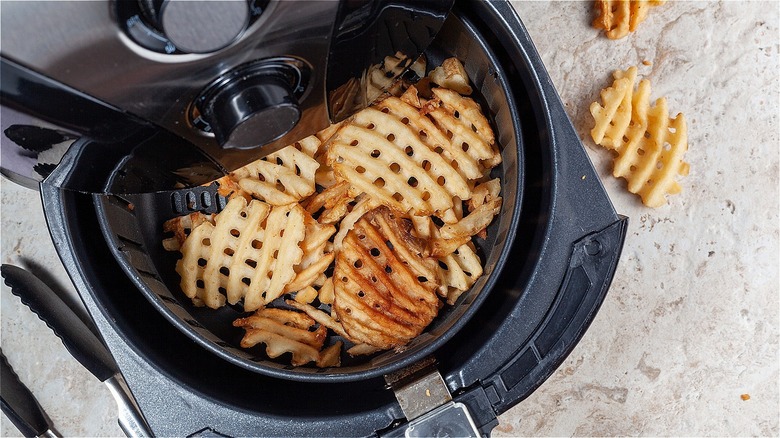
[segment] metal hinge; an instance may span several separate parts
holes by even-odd
[[[466,405],[458,402],[453,402],[452,397],[441,375],[436,368],[434,359],[430,358],[412,366],[385,376],[386,382],[393,391],[408,422],[400,427],[391,430],[382,436],[404,436],[408,437],[431,436],[466,436],[479,437],[480,433]]]

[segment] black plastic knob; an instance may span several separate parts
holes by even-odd
[[[301,113],[297,101],[291,89],[289,79],[284,76],[270,72],[260,72],[250,76],[236,75],[210,90],[199,99],[196,105],[202,117],[209,125],[218,143],[224,148],[248,149],[265,145],[281,137],[292,129],[299,121]]]
[[[224,48],[236,40],[248,27],[251,15],[248,2],[244,0],[205,0],[201,1],[185,0],[140,0],[146,14],[157,28],[181,51],[189,53],[208,53]]]

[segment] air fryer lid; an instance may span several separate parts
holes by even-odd
[[[332,2],[310,1],[157,2],[135,1],[103,2],[17,2],[4,9],[4,40],[2,58],[2,102],[4,117],[11,112],[27,115],[27,122],[60,128],[69,136],[81,136],[79,158],[84,164],[71,169],[73,176],[59,180],[64,188],[91,193],[145,193],[200,185],[314,133],[370,104],[372,100],[391,85],[433,40],[447,16],[454,0],[365,0]],[[165,17],[195,17],[207,24],[193,34],[191,26],[182,26],[190,38],[213,38],[221,26],[228,26],[225,13],[209,19],[207,11],[240,8],[243,3],[249,14],[232,42],[197,55],[168,39]],[[357,82],[365,90],[367,71],[382,64],[387,57],[399,57],[405,60],[376,86],[377,94],[361,92],[334,108],[338,89]],[[35,160],[4,161],[3,172],[26,179],[45,177],[58,158],[34,170]],[[59,16],[48,35],[32,34],[44,16]],[[31,153],[4,137],[3,151],[19,155]]]
[[[494,50],[513,99],[520,104],[519,119],[512,122],[522,125],[525,169],[522,209],[517,235],[508,258],[511,269],[504,269],[490,294],[467,325],[433,353],[438,367],[456,401],[467,405],[480,432],[487,435],[497,423],[496,417],[529,395],[563,362],[592,322],[612,279],[626,232],[626,219],[616,215],[561,104],[527,33],[508,2],[463,2],[456,4],[456,15],[474,26]],[[156,434],[170,437],[204,431],[236,436],[257,435],[282,436],[360,436],[404,433],[405,417],[381,378],[333,384],[289,381],[258,374],[223,360],[190,341],[153,308],[119,267],[102,235],[94,232],[100,223],[91,198],[44,184],[42,188],[45,213],[61,258]],[[468,39],[458,43],[468,47]]]
[[[506,261],[519,219],[523,181],[522,141],[516,106],[508,92],[506,77],[492,52],[475,28],[467,22],[451,15],[426,53],[431,69],[453,55],[462,61],[476,90],[472,97],[479,100],[492,124],[504,160],[493,172],[492,177],[500,177],[503,202],[501,211],[487,230],[488,239],[476,239],[475,243],[485,271],[468,292],[463,294],[454,306],[445,305],[429,327],[400,351],[388,351],[377,355],[350,357],[344,350],[340,367],[321,369],[313,366],[290,367],[287,354],[276,360],[267,359],[262,344],[247,350],[239,347],[244,330],[232,326],[232,321],[245,315],[240,306],[225,306],[217,310],[196,306],[180,291],[178,275],[174,271],[176,255],[162,250],[162,223],[170,218],[200,210],[219,211],[224,200],[217,197],[215,187],[195,189],[168,194],[115,197],[95,197],[102,229],[118,262],[138,288],[169,321],[193,340],[224,359],[253,371],[279,378],[323,382],[336,380],[349,381],[379,377],[419,361],[429,355],[456,333],[469,319],[489,293]]]

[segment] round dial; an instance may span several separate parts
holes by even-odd
[[[209,125],[218,143],[225,148],[247,149],[265,145],[281,137],[292,129],[299,121],[301,113],[287,77],[271,72],[261,72],[250,76],[239,76],[225,82],[206,93],[196,104],[203,118]]]
[[[145,15],[160,32],[171,41],[177,49],[187,53],[208,53],[224,48],[233,42],[245,31],[249,24],[251,15],[249,5],[246,0],[205,0],[201,1],[183,0],[140,0],[140,4]]]

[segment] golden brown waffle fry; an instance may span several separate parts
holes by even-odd
[[[163,246],[166,251],[179,251],[184,242],[189,235],[192,229],[197,227],[204,222],[214,222],[214,214],[204,214],[199,212],[195,212],[188,215],[173,218],[167,221],[163,225],[163,229],[164,233],[173,233],[172,237],[167,238],[163,240]]]
[[[644,204],[651,207],[659,207],[666,203],[665,195],[679,193],[681,188],[674,178],[678,175],[688,175],[690,165],[682,160],[687,147],[687,127],[682,113],[670,119],[665,98],[658,99],[652,107],[649,102],[650,82],[642,79],[634,93],[634,85],[636,78],[636,67],[631,67],[627,72],[616,71],[613,86],[605,89],[601,93],[603,106],[596,102],[591,105],[591,112],[596,122],[591,134],[596,143],[617,152],[612,175],[627,179],[629,192],[640,195]]]
[[[241,347],[249,348],[261,343],[266,344],[266,354],[271,358],[275,358],[285,353],[292,353],[292,364],[297,366],[312,362],[319,362],[321,359],[319,351],[323,346],[327,331],[324,326],[313,327],[317,324],[313,319],[302,313],[289,310],[268,308],[263,308],[248,317],[235,320],[232,325],[245,329],[245,334],[241,341]]]
[[[332,249],[332,245],[329,241],[330,237],[336,232],[335,227],[331,225],[321,225],[307,214],[304,219],[305,227],[305,236],[299,246],[303,251],[303,255],[299,264],[295,266],[297,274],[293,280],[285,286],[285,292],[299,291],[314,284],[320,276],[324,273],[334,260],[335,255]]]
[[[244,309],[248,311],[255,310],[281,295],[296,275],[294,268],[301,260],[304,251],[298,246],[305,236],[305,211],[297,204],[272,208],[264,203],[254,200],[248,204],[243,197],[235,197],[229,201],[224,210],[215,217],[216,226],[206,222],[193,231],[182,247],[183,258],[177,263],[177,271],[182,277],[181,288],[191,298],[197,297],[209,307],[216,308],[224,305],[224,294],[229,302],[234,304],[244,297]]]
[[[462,237],[471,237],[487,227],[492,221],[494,216],[500,211],[502,200],[500,196],[479,206],[458,222],[454,224],[448,224],[443,226],[440,231],[442,239],[454,239]]]
[[[442,87],[452,90],[463,95],[468,95],[472,93],[472,89],[469,83],[468,75],[460,61],[456,58],[448,58],[443,62],[441,66],[437,67],[431,72],[429,76],[431,80]]]
[[[482,274],[483,270],[480,260],[474,249],[473,244],[470,242],[459,247],[451,254],[440,260],[440,272],[442,276],[442,283],[447,285],[449,288],[446,296],[448,304],[453,305],[463,292],[467,291]]]
[[[597,29],[603,29],[609,39],[619,39],[624,37],[630,32],[634,32],[640,23],[646,19],[650,7],[665,3],[666,0],[595,0],[595,8],[598,14],[592,25]]]
[[[601,96],[604,107],[595,102],[591,105],[590,109],[596,123],[591,132],[591,136],[596,143],[610,149],[617,150],[623,146],[625,133],[632,119],[634,103],[633,98],[634,87],[637,76],[637,67],[631,67],[626,72],[618,70],[613,73],[614,81],[613,85],[602,90]]]
[[[231,179],[235,180],[240,188],[251,195],[272,205],[285,205],[297,202],[315,192],[315,173],[320,164],[307,152],[316,151],[320,141],[314,136],[310,136],[298,142],[299,151],[294,144],[247,165],[235,171],[230,175]]]
[[[470,198],[470,191],[466,182],[452,165],[438,152],[429,148],[421,139],[417,131],[404,122],[405,117],[400,117],[372,108],[367,108],[354,116],[353,120],[332,137],[327,160],[339,177],[350,182],[357,192],[366,193],[376,200],[401,211],[411,211],[416,215],[429,215],[452,208],[452,197]],[[413,108],[397,100],[400,104]]]
[[[355,228],[345,237],[342,249],[338,254],[334,274],[335,298],[333,310],[352,342],[364,343],[385,349],[402,346],[422,331],[436,315],[440,304],[435,292],[438,285],[435,261],[426,255],[425,242],[413,235],[411,222],[401,217],[399,213],[383,206],[369,212],[355,224]]]

